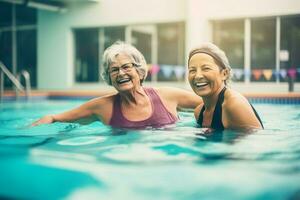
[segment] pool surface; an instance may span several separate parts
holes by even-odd
[[[68,123],[57,123],[30,128],[25,127],[38,118],[45,114],[62,112],[82,103],[82,101],[47,101],[42,102],[0,103],[0,198],[15,199],[150,199],[182,200],[189,199],[256,199],[289,200],[300,199],[300,105],[270,104],[253,104],[260,115],[266,129],[252,134],[246,134],[230,131],[208,135],[203,134],[203,130],[195,127],[193,113],[180,112],[181,121],[174,126],[161,129],[148,129],[140,131],[113,129],[98,122],[84,126]]]

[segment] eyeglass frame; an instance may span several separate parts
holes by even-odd
[[[124,64],[119,67],[113,67],[108,70],[108,72],[111,76],[115,76],[120,73],[121,70],[126,73],[130,72],[134,67],[136,67],[140,66],[134,63],[124,63],[126,64]],[[130,68],[127,69],[123,68],[127,66],[128,67]],[[127,65],[130,64],[132,65],[130,67]],[[112,69],[115,70],[117,71],[112,71]]]

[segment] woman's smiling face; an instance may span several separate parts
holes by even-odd
[[[196,53],[190,58],[188,66],[188,76],[189,82],[192,88],[196,94],[202,97],[209,96],[210,96],[216,93],[219,89],[219,88],[224,86],[224,81],[226,80],[227,74],[225,69],[220,70],[220,68],[216,63],[213,57],[205,53]]]
[[[109,70],[112,86],[113,86],[119,91],[126,91],[134,88],[135,87],[140,86],[140,78],[138,73],[134,66],[133,61],[130,56],[120,53],[120,54],[116,56],[114,60],[111,64],[109,68]]]

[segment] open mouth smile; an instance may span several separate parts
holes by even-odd
[[[129,78],[121,78],[116,81],[118,84],[123,84],[131,81],[131,79]]]
[[[199,83],[201,82],[193,84],[198,88],[200,88],[204,87],[208,85],[208,83]]]

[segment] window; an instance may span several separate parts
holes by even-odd
[[[3,27],[11,27],[12,25],[12,4],[4,3],[5,2],[0,2],[0,28]]]
[[[117,41],[120,40],[124,41],[125,37],[125,31],[124,27],[106,27],[102,28],[94,28],[76,29],[74,30],[75,40],[75,82],[101,82],[103,78],[100,78],[101,71],[102,69],[100,68],[102,55],[105,49]]]
[[[36,10],[20,5],[5,3],[0,1],[0,59],[9,70],[11,72],[15,75],[22,70],[26,70],[30,73],[31,79],[31,83],[32,87],[36,87],[37,83],[37,68],[36,62],[37,58],[37,49],[36,44],[37,38],[36,33],[36,19],[37,17]],[[5,77],[4,83],[6,87],[12,87],[12,82]],[[12,27],[14,23],[16,26]],[[12,14],[15,13],[15,16]]]
[[[12,72],[12,36],[11,31],[0,31],[0,61],[7,67],[10,72]],[[4,81],[5,88],[6,87],[11,87],[12,85],[10,80],[5,76]]]
[[[226,54],[229,60],[230,66],[232,67],[233,73],[233,80],[238,81],[244,81],[244,20],[228,20],[226,21],[217,21],[213,22],[213,39],[214,43],[222,49]]]
[[[143,54],[150,68],[146,81],[156,80],[163,81],[185,81],[185,66],[184,68],[185,58],[184,53],[185,49],[184,42],[185,44],[184,23],[170,23],[166,24],[157,24],[139,25],[124,27],[125,26],[96,28],[74,29],[75,47],[75,82],[98,82],[103,80],[99,78],[102,69],[100,68],[102,55],[105,49],[118,40],[125,41],[125,29],[129,30],[128,35],[132,44]]]
[[[275,73],[276,51],[276,23],[275,18],[270,18],[266,19],[252,19],[251,22],[251,70],[252,72],[251,81],[275,81],[276,79]]]
[[[281,81],[287,81],[292,77],[296,82],[300,82],[300,49],[300,15],[295,15],[291,16],[284,16],[279,18],[280,29],[278,33],[280,36],[280,51],[276,58],[276,36],[278,30],[275,17],[249,19],[251,24],[248,34],[244,34],[244,20],[223,20],[213,21],[213,40],[219,47],[225,51],[229,59],[230,64],[233,69],[233,79],[238,81],[237,75],[243,79],[246,77],[252,81],[262,82]],[[250,58],[250,68],[251,72],[244,72],[243,61],[246,56]],[[245,56],[244,49],[244,42],[246,39],[250,39],[250,45],[249,54]],[[279,66],[276,65],[276,59],[280,61]],[[250,38],[245,38],[245,35],[250,35]]]
[[[17,6],[16,9],[16,24],[19,25],[29,25],[36,24],[37,22],[37,16],[36,12],[37,12],[35,9],[23,6]]]
[[[184,23],[168,23],[166,24],[157,24],[158,36],[158,63],[160,67],[160,71],[157,75],[157,81],[185,81],[185,66],[184,68],[185,62],[185,30]]]
[[[139,31],[132,31],[132,43],[143,55],[144,56],[147,63],[151,63],[152,58],[152,54],[151,50],[152,50],[151,42],[152,36],[150,33]]]
[[[93,28],[89,29],[83,29],[75,30],[75,45],[76,53],[75,58],[76,56],[75,69],[75,78],[76,82],[98,82],[99,80],[99,47],[98,35],[99,30],[96,28]]]
[[[105,39],[104,50],[114,43],[114,42],[119,41],[117,40],[124,41],[125,39],[125,28],[123,27],[105,27],[104,30],[104,37]]]
[[[299,15],[297,16],[292,16],[282,17],[281,22],[281,47],[280,66],[281,71],[280,75],[280,80],[283,81],[287,81],[287,78],[292,76],[298,82],[300,82],[300,27],[300,17]]]
[[[23,30],[17,31],[17,59],[18,73],[22,70],[27,70],[30,75],[31,80],[31,84],[32,86],[36,86],[37,84],[36,79],[37,81],[37,73],[36,66],[37,58],[36,60],[37,50],[37,46],[36,41],[37,43],[36,36],[36,30]]]

